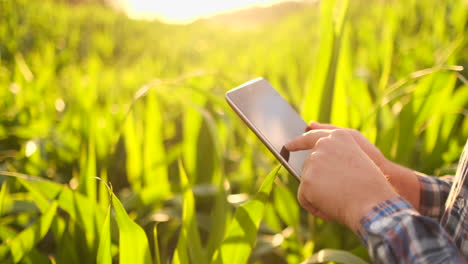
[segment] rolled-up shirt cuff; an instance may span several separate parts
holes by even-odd
[[[419,211],[421,215],[427,216],[435,219],[440,220],[444,211],[445,207],[445,203],[449,194],[454,177],[448,176],[441,178],[427,176],[417,175],[420,185],[420,198]]]
[[[419,214],[411,204],[406,200],[400,196],[385,201],[381,203],[376,206],[365,216],[359,221],[361,225],[358,231],[358,235],[362,242],[367,246],[367,244],[369,233],[374,233],[385,232],[387,228],[391,228],[391,226],[386,226],[386,223],[392,223],[392,221],[385,221],[385,219],[391,218],[392,215],[405,211],[410,214],[414,214],[419,215]]]

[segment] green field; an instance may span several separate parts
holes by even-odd
[[[268,16],[256,17],[253,10],[248,24],[233,20],[227,25],[215,20],[201,21],[185,26],[133,20],[113,10],[97,5],[69,5],[52,1],[0,0],[0,263],[9,263],[293,263],[331,261],[361,264],[352,255],[370,261],[358,238],[345,228],[307,214],[296,201],[297,181],[278,166],[278,162],[230,109],[223,99],[225,91],[253,78],[263,75],[307,119],[360,129],[389,159],[431,175],[452,174],[468,134],[468,47],[466,38],[468,2],[461,0],[431,0],[367,1],[325,0],[283,13],[272,7]]]

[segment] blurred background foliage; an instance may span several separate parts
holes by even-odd
[[[332,260],[359,263],[349,252],[369,262],[366,251],[355,236],[343,227],[315,218],[299,208],[296,198],[297,182],[283,170],[273,170],[277,162],[224,102],[224,92],[254,77],[263,76],[308,120],[316,120],[359,129],[392,160],[432,175],[441,175],[453,172],[468,134],[467,110],[468,100],[467,72],[468,52],[466,39],[467,3],[462,0],[353,1],[331,0],[302,4],[284,4],[223,15],[186,25],[169,25],[154,21],[133,20],[107,6],[104,1],[58,1],[0,0],[0,181],[0,255],[2,262],[43,263],[245,263],[299,263],[325,248],[345,251],[325,250],[309,259],[310,263]]]

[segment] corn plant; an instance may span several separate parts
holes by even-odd
[[[315,120],[358,129],[391,160],[435,176],[452,173],[468,134],[467,109],[468,102],[466,26],[468,7],[464,0],[355,1],[326,0],[302,5],[287,14],[273,7],[269,19],[253,16],[253,25],[233,27],[202,20],[185,26],[133,19],[103,6],[90,3],[75,5],[53,0],[37,1],[0,1],[0,196],[0,262],[5,263],[319,263],[327,262],[362,263],[371,261],[356,236],[343,227],[312,216],[300,208],[296,200],[298,182],[290,176],[230,109],[223,99],[225,91],[255,77],[263,76],[308,120]]]

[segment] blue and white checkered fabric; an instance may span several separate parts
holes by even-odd
[[[468,140],[461,157],[455,177],[449,177],[439,178],[419,176],[421,191],[419,212],[407,201],[401,197],[394,198],[378,205],[361,220],[362,225],[358,233],[362,241],[367,246],[374,263],[465,263],[468,256],[468,162]]]

